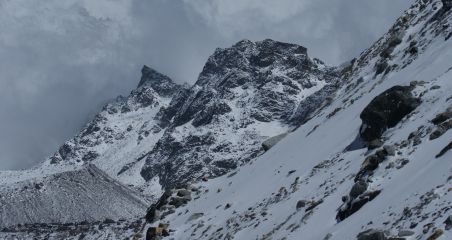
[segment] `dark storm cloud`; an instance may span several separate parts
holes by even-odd
[[[61,143],[76,133],[90,117],[108,100],[120,94],[126,94],[138,83],[140,66],[147,64],[181,82],[194,82],[209,55],[218,47],[227,47],[242,39],[259,40],[270,38],[281,41],[298,43],[309,48],[309,55],[320,58],[333,65],[349,60],[357,55],[379,37],[412,1],[400,0],[218,0],[63,0],[38,1],[34,0],[4,0],[0,5],[0,169],[14,169],[32,166],[56,150]]]

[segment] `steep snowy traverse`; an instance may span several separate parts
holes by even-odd
[[[109,104],[78,134],[41,165],[31,170],[0,172],[0,239],[209,239],[398,240],[444,240],[452,238],[452,22],[452,2],[448,0],[418,0],[396,22],[384,36],[344,68],[327,67],[319,60],[309,58],[305,47],[269,40],[254,42],[243,40],[226,49],[217,49],[207,62],[194,86],[174,84],[171,79],[148,67],[143,67],[141,81],[128,97],[121,97]]]
[[[351,66],[343,71],[344,81],[336,93],[335,97],[322,108],[314,112],[304,124],[250,164],[242,167],[230,174],[172,191],[168,192],[151,208],[149,237],[160,235],[156,230],[167,229],[170,239],[342,239],[452,239],[452,154],[451,147],[452,129],[452,43],[450,39],[452,28],[451,2],[444,0],[419,0],[399,18],[387,34],[352,62]],[[380,123],[369,121],[369,116],[379,117]],[[184,196],[188,189],[192,196],[187,200]]]

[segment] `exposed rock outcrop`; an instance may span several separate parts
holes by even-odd
[[[369,142],[376,139],[379,139],[386,129],[393,127],[408,114],[412,112],[421,103],[420,99],[413,96],[411,86],[395,86],[380,94],[371,101],[362,112],[360,116],[363,122],[360,132],[361,137],[365,140]]]

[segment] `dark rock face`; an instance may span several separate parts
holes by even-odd
[[[394,126],[408,114],[414,110],[421,103],[420,99],[414,97],[411,92],[412,88],[408,86],[394,86],[376,97],[369,103],[363,111],[360,116],[363,122],[360,132],[361,137],[365,140],[369,142],[376,139],[379,139],[385,130]]]
[[[170,96],[179,89],[179,86],[173,82],[170,78],[162,74],[147,66],[143,66],[142,71],[141,69],[142,75],[142,76],[137,88],[140,88],[144,86],[149,86],[155,91],[161,95],[166,97]]]
[[[441,153],[439,153],[434,157],[438,158],[441,157],[445,154],[451,149],[452,149],[452,141],[439,152]]]
[[[443,5],[443,9],[445,9],[447,11],[451,9],[452,7],[452,0],[442,0]]]

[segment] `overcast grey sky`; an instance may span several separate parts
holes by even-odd
[[[259,40],[270,38],[281,41],[296,43],[307,47],[310,55],[321,59],[332,65],[337,65],[356,56],[384,33],[398,16],[414,1],[411,0],[210,0],[1,0],[0,8],[0,169],[16,169],[30,167],[54,152],[63,142],[78,132],[87,120],[108,100],[120,94],[126,95],[139,81],[141,65],[146,64],[170,76],[178,82],[194,82],[209,55],[218,47],[227,47],[242,39]]]

